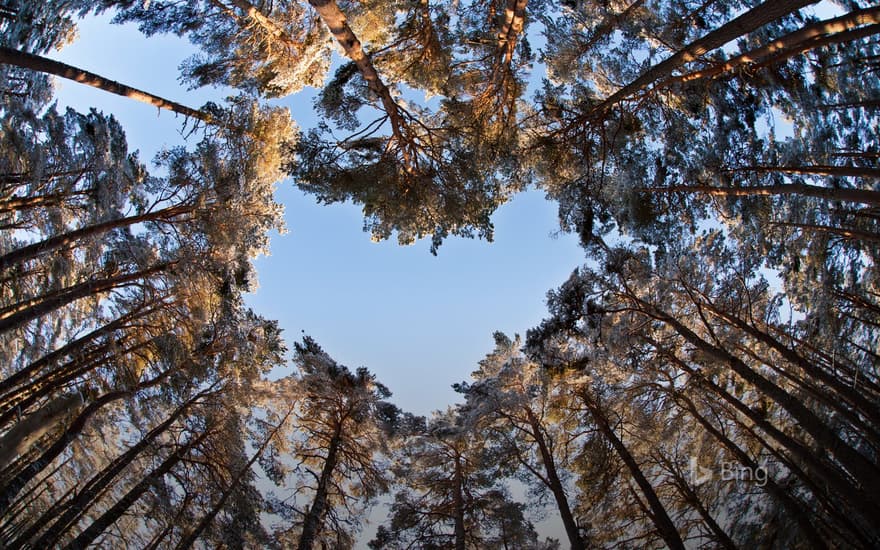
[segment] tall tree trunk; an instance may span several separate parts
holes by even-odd
[[[295,408],[290,408],[287,413],[274,428],[244,467],[238,473],[223,493],[221,497],[192,530],[183,537],[175,547],[175,550],[185,550],[191,548],[194,543],[214,520],[234,491],[251,471],[252,467],[265,451],[275,435],[280,431],[293,412]]]
[[[8,398],[7,394],[10,390],[36,376],[39,371],[66,356],[74,353],[81,354],[85,345],[98,338],[125,327],[129,323],[135,320],[140,319],[158,310],[159,306],[153,303],[140,304],[120,317],[75,340],[69,342],[60,348],[51,352],[10,376],[0,382],[0,402],[5,402]]]
[[[623,442],[618,438],[610,424],[607,417],[598,404],[589,394],[589,390],[585,388],[580,391],[580,396],[596,425],[605,438],[612,446],[627,468],[631,476],[648,502],[650,510],[649,516],[656,527],[660,536],[671,550],[684,550],[685,546],[675,526],[650,483],[641,470],[637,462]]]
[[[170,222],[180,216],[196,211],[196,205],[178,205],[156,211],[134,216],[120,218],[91,225],[48,238],[42,241],[16,249],[0,257],[0,271],[15,264],[33,259],[61,248],[66,248],[78,242],[114,229],[152,221],[161,221]]]
[[[659,79],[669,76],[674,70],[686,63],[696,60],[701,56],[765,25],[792,13],[804,7],[818,2],[818,0],[768,0],[699,39],[644,72],[637,78],[589,110],[586,114],[578,118],[580,123],[607,112],[617,103],[646,88]]]
[[[519,37],[523,31],[525,22],[526,8],[528,0],[508,0],[506,5],[504,17],[498,36],[498,44],[499,50],[502,54],[504,64],[510,66]]]
[[[37,208],[44,208],[50,206],[56,206],[76,196],[87,196],[92,194],[94,190],[86,190],[82,191],[59,193],[52,193],[43,195],[23,196],[14,196],[0,200],[0,213],[13,212],[19,212],[25,210],[31,210]]]
[[[407,125],[402,115],[400,106],[392,96],[388,87],[382,80],[375,68],[370,58],[366,53],[357,37],[349,26],[345,16],[339,8],[335,0],[309,0],[309,4],[313,7],[342,48],[346,56],[353,61],[366,82],[369,89],[379,97],[385,112],[389,118],[393,134],[400,144],[405,144],[409,142]]]
[[[463,475],[461,461],[461,457],[456,451],[453,476],[453,502],[455,550],[466,550],[466,545],[465,508],[463,491],[464,487]]]
[[[326,510],[328,494],[338,459],[338,455],[342,441],[342,422],[336,425],[329,443],[327,456],[324,462],[313,502],[305,516],[302,530],[298,544],[298,550],[312,550],[316,539],[320,535],[322,519]]]
[[[839,17],[813,23],[762,46],[705,69],[670,78],[658,83],[657,87],[665,87],[675,83],[681,83],[711,78],[731,71],[743,65],[759,63],[763,65],[771,61],[775,63],[802,53],[807,49],[811,49],[834,42],[847,41],[863,37],[861,33],[847,33],[858,26],[874,23],[880,23],[880,8],[876,7],[851,12]],[[877,29],[872,29],[865,32],[872,33]]]
[[[35,460],[29,464],[0,489],[0,510],[5,509],[22,489],[53,461],[81,434],[90,418],[107,404],[133,395],[142,390],[162,383],[175,369],[170,369],[152,379],[139,384],[134,388],[109,392],[103,395],[85,407],[55,442],[51,445]]]
[[[82,396],[78,393],[59,396],[52,400],[38,410],[32,413],[20,421],[0,437],[0,470],[4,469],[15,460],[17,456],[24,453],[39,439],[53,428],[75,409],[81,405],[83,401]]]
[[[56,61],[40,56],[5,47],[0,47],[0,64],[12,65],[36,71],[50,74],[85,84],[108,92],[127,97],[164,109],[209,123],[215,122],[211,116],[205,113],[108,79],[96,74]]]
[[[650,316],[667,324],[692,345],[703,352],[729,366],[737,374],[763,394],[780,405],[821,446],[832,454],[869,494],[880,494],[880,470],[876,464],[870,461],[844,441],[815,414],[796,398],[751,368],[729,352],[704,340],[676,319],[636,297],[637,302],[644,307]]]
[[[816,530],[809,516],[804,509],[801,503],[780,486],[776,482],[769,474],[764,489],[781,504],[795,521],[804,535],[804,542],[815,550],[823,550],[827,548],[823,539]],[[755,471],[760,467],[750,456],[699,413],[693,402],[680,392],[675,392],[672,397],[678,402],[697,420],[700,425],[718,441],[746,468]]]
[[[164,271],[176,262],[165,262],[143,270],[128,274],[88,281],[50,293],[50,294],[23,301],[3,309],[0,313],[0,333],[16,329],[39,317],[87,296],[94,295],[140,280]]]
[[[539,450],[546,474],[549,489],[553,495],[570,544],[571,550],[585,550],[585,546],[570,508],[566,493],[557,472],[554,458],[549,449],[539,422],[534,413],[528,408],[527,414],[532,433]]]
[[[771,225],[782,227],[789,227],[801,229],[807,231],[837,235],[848,239],[870,243],[880,243],[880,234],[853,228],[845,228],[814,224],[806,224],[786,222],[771,222]]]
[[[861,167],[851,166],[817,165],[782,166],[764,165],[753,165],[751,166],[745,166],[728,168],[726,172],[759,172],[763,173],[774,172],[791,174],[833,176],[850,177],[880,178],[880,168]]]
[[[303,45],[302,43],[294,39],[280,26],[271,18],[262,13],[257,7],[247,0],[231,0],[232,4],[239,8],[249,18],[256,22],[271,36],[273,40],[282,43],[287,49],[289,55],[294,56],[298,55]],[[223,6],[218,0],[211,0],[211,3],[218,6]]]
[[[71,382],[101,367],[111,365],[113,360],[123,358],[155,342],[152,338],[145,341],[141,341],[125,348],[121,348],[126,343],[124,339],[117,342],[109,343],[96,353],[74,358],[69,362],[61,367],[35,380],[25,388],[20,388],[20,392],[5,411],[0,416],[0,427],[12,420],[20,411],[32,406],[42,398],[61,391]],[[121,349],[114,347],[117,343]],[[110,352],[104,355],[103,351]]]
[[[809,471],[811,476],[822,480],[825,486],[844,496],[846,502],[851,503],[853,513],[870,517],[874,514],[880,514],[880,509],[862,487],[855,485],[835,467],[827,463],[810,448],[770,423],[766,416],[754,410],[722,388],[709,378],[704,376],[674,354],[665,350],[661,345],[651,339],[647,339],[657,350],[672,361],[715,395],[719,397],[736,411],[751,422],[799,460]]]
[[[813,185],[797,183],[760,186],[732,187],[721,187],[706,185],[682,185],[674,186],[641,188],[642,191],[653,194],[676,193],[686,193],[705,194],[717,196],[756,196],[799,195],[820,198],[831,201],[842,201],[868,204],[874,206],[880,206],[880,192],[862,189],[824,187]]]
[[[212,432],[211,428],[206,428],[206,430],[197,436],[193,437],[184,445],[179,447],[166,458],[161,464],[127,492],[122,498],[106,511],[72,541],[63,548],[66,550],[85,550],[108,527],[114,523],[127,512],[130,507],[151,487],[159,483],[165,475],[187,455],[189,451],[199,444]]]
[[[20,536],[17,542],[25,544],[44,527],[49,526],[39,538],[29,545],[35,548],[49,548],[57,546],[60,538],[81,516],[128,465],[132,463],[157,437],[163,433],[199,400],[212,393],[209,389],[196,394],[174,410],[166,419],[152,429],[139,441],[115,459],[87,482],[79,487],[75,497],[70,501],[59,501],[51,507],[34,523],[32,527]]]
[[[880,409],[875,402],[861,394],[852,387],[843,383],[833,375],[825,370],[813,364],[793,349],[787,346],[771,335],[746,322],[738,316],[725,312],[711,303],[706,302],[705,306],[711,313],[779,353],[787,361],[801,369],[805,374],[821,382],[827,387],[833,389],[834,393],[853,405],[858,410],[875,424],[880,423]]]

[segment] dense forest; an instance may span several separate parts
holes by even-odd
[[[260,548],[335,549],[836,548],[880,548],[880,186],[880,7],[868,1],[746,0],[0,0],[0,548]],[[293,184],[322,203],[357,203],[373,240],[425,241],[441,261],[447,238],[493,238],[492,212],[523,190],[539,189],[558,205],[560,228],[579,237],[586,261],[548,295],[546,319],[520,336],[500,334],[469,380],[455,385],[460,402],[425,418],[400,409],[375,373],[341,365],[310,336],[287,342],[278,324],[249,309],[244,298],[257,281],[253,264],[283,221],[276,186]],[[194,87],[223,86],[236,92],[224,102],[186,106],[49,58],[74,38],[78,18],[105,12],[151,36],[171,32],[199,48],[180,68],[182,81]],[[113,113],[59,109],[52,96],[58,79],[71,79],[179,114],[181,144],[141,160]],[[304,128],[271,101],[309,88],[317,89],[316,125]],[[292,364],[294,374],[272,379],[270,369]],[[387,512],[364,538],[366,518]],[[547,538],[541,522],[562,526]]]

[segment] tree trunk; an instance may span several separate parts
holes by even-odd
[[[119,287],[164,271],[176,262],[166,262],[137,272],[84,282],[49,294],[14,304],[0,311],[0,333],[14,330],[43,315],[90,295],[95,295]]]
[[[466,550],[466,531],[464,518],[465,512],[463,489],[464,482],[460,455],[456,452],[453,476],[453,503],[455,550]]]
[[[0,257],[0,270],[6,269],[15,264],[33,259],[45,254],[68,246],[79,241],[104,233],[114,229],[152,221],[163,221],[170,222],[176,217],[196,211],[196,205],[178,205],[156,211],[134,216],[125,217],[107,221],[70,231],[12,251]]]
[[[529,423],[532,429],[534,438],[539,450],[546,474],[549,488],[553,495],[570,544],[571,550],[585,550],[585,546],[574,518],[563,486],[557,472],[554,458],[548,447],[539,423],[533,412],[529,408],[527,412]]]
[[[503,56],[503,61],[505,65],[510,65],[512,60],[519,37],[523,30],[524,26],[527,2],[529,0],[508,0],[506,6],[503,23],[498,34],[498,47]]]
[[[339,8],[335,0],[309,0],[309,4],[313,7],[343,49],[345,55],[353,61],[367,84],[369,89],[379,97],[392,128],[392,133],[399,142],[404,144],[408,142],[406,123],[403,119],[400,107],[391,95],[390,91],[377,72],[371,60],[364,51],[360,42],[347,23],[346,17]]]
[[[714,77],[730,71],[742,65],[759,63],[763,65],[771,61],[775,63],[814,48],[834,42],[847,41],[863,37],[859,34],[846,33],[857,26],[880,22],[880,8],[876,7],[862,10],[857,10],[839,17],[815,23],[788,34],[763,46],[732,58],[727,61],[702,70],[667,79],[656,86],[665,87],[675,83],[682,83]]]
[[[831,453],[869,493],[880,494],[880,471],[877,466],[847,444],[818,417],[802,403],[784,390],[752,369],[732,354],[705,341],[676,319],[637,298],[640,305],[648,307],[651,316],[667,324],[687,341],[708,355],[731,367],[732,370],[760,392],[776,402],[798,422],[802,428],[814,438],[818,444]]]
[[[843,228],[813,224],[806,224],[783,222],[772,222],[771,225],[783,227],[789,227],[822,233],[826,233],[840,236],[849,239],[871,243],[880,243],[880,234],[875,233],[853,228]]]
[[[41,369],[66,356],[74,353],[82,354],[84,345],[100,337],[113,332],[122,328],[128,323],[146,316],[160,309],[154,304],[143,304],[128,312],[124,315],[85,335],[64,345],[60,348],[51,352],[0,382],[0,394],[2,398],[0,402],[8,401],[8,394],[10,390],[36,376]]]
[[[127,492],[119,501],[106,511],[78,536],[74,540],[64,547],[65,550],[84,550],[108,527],[114,523],[152,486],[160,482],[163,477],[186,456],[189,451],[200,443],[211,433],[211,429],[206,429],[203,433],[190,439],[184,446],[179,447],[166,458],[161,464]]]
[[[0,47],[0,64],[12,65],[36,71],[50,74],[85,84],[108,92],[127,97],[167,110],[208,123],[214,123],[213,118],[208,114],[105,78],[93,73],[56,61],[47,58],[5,47]]]
[[[855,485],[836,468],[822,461],[822,457],[818,456],[815,451],[770,423],[764,415],[757,412],[726,391],[717,384],[697,371],[673,354],[667,352],[655,341],[648,339],[647,341],[713,393],[731,406],[799,460],[810,471],[811,475],[823,481],[825,485],[844,497],[846,501],[854,505],[853,512],[858,515],[865,514],[880,514],[880,509],[862,487]]]
[[[592,108],[584,115],[579,118],[581,122],[605,113],[622,100],[646,88],[654,82],[669,75],[672,71],[686,63],[696,60],[701,56],[765,25],[809,5],[816,3],[819,0],[768,0],[685,47],[663,61],[651,67],[634,80]]]
[[[25,452],[39,439],[53,428],[75,409],[82,405],[83,399],[79,393],[58,396],[38,410],[32,413],[17,423],[0,438],[0,470],[4,469],[15,460],[17,456]]]
[[[235,489],[239,486],[247,474],[251,472],[251,468],[262,455],[274,437],[281,429],[293,412],[295,408],[291,408],[279,423],[266,438],[262,444],[247,463],[235,477],[217,502],[211,509],[199,522],[194,529],[185,535],[178,543],[175,547],[175,550],[185,550],[189,549],[213,521]]]
[[[244,12],[246,16],[255,21],[271,36],[273,40],[282,43],[287,49],[287,54],[296,57],[304,44],[291,38],[289,34],[271,18],[266,16],[255,6],[250,2],[246,0],[231,0],[233,4]],[[219,6],[222,5],[218,0],[211,0],[212,3]]]
[[[650,483],[642,472],[640,467],[623,442],[617,437],[608,420],[596,401],[589,394],[585,387],[580,393],[583,402],[599,430],[614,449],[626,466],[631,476],[640,488],[650,507],[650,518],[656,527],[660,536],[671,550],[686,550],[683,542],[675,526]]]
[[[59,456],[66,449],[69,444],[81,434],[90,418],[103,407],[111,402],[131,396],[144,389],[160,384],[175,369],[169,369],[158,376],[131,389],[114,391],[103,395],[85,407],[56,441],[43,452],[40,456],[12,478],[0,491],[0,510],[5,509],[22,489],[40,472]]]
[[[208,395],[210,391],[204,391],[197,394],[178,407],[168,418],[152,429],[139,441],[115,459],[100,472],[79,488],[76,496],[69,502],[59,501],[42,515],[31,528],[20,536],[17,542],[24,544],[48,524],[48,529],[35,541],[29,545],[35,548],[51,548],[57,546],[60,538],[82,515],[127,466],[133,462],[157,437],[163,433],[199,400]]]
[[[653,194],[676,193],[686,193],[707,194],[717,196],[764,196],[787,195],[799,195],[819,198],[831,201],[842,201],[868,204],[874,206],[880,206],[880,192],[870,190],[846,188],[833,188],[797,183],[775,185],[743,187],[721,187],[705,185],[682,185],[676,186],[641,188],[642,191]],[[784,171],[780,167],[777,171]]]
[[[804,534],[804,541],[815,550],[825,550],[827,547],[817,531],[816,531],[810,518],[798,501],[785,490],[777,484],[773,478],[768,475],[764,489],[783,506],[795,521],[800,529]],[[684,406],[693,417],[745,467],[756,472],[759,465],[744,451],[700,414],[692,401],[680,392],[675,392],[673,398]]]
[[[785,345],[774,337],[744,321],[740,317],[724,312],[710,303],[704,304],[709,311],[731,325],[743,331],[748,335],[771,348],[777,352],[790,363],[798,367],[807,375],[823,383],[846,401],[850,403],[871,421],[877,423],[880,419],[880,411],[876,403],[862,395],[852,387],[842,383],[834,376],[823,369],[814,365],[794,350]]]
[[[728,172],[759,172],[763,173],[772,172],[777,172],[791,174],[853,177],[876,178],[880,178],[880,168],[845,166],[823,165],[776,166],[768,165],[752,165],[754,166],[733,167],[726,170]]]
[[[313,502],[305,516],[302,530],[298,544],[298,550],[312,550],[316,539],[320,535],[322,518],[326,509],[329,488],[338,459],[338,455],[342,440],[342,426],[340,422],[335,428],[329,443],[327,458],[324,462]]]

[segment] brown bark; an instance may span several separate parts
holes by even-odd
[[[50,294],[23,301],[3,309],[0,313],[0,333],[16,329],[39,317],[87,296],[97,294],[123,286],[151,276],[166,270],[175,262],[164,263],[133,273],[88,281],[50,293]]]
[[[16,495],[38,474],[60,455],[65,450],[69,444],[79,436],[92,416],[109,403],[131,396],[142,390],[162,383],[173,370],[169,370],[150,380],[139,384],[134,388],[130,389],[113,391],[103,395],[85,407],[55,442],[51,445],[36,459],[15,475],[4,487],[0,488],[0,510],[5,509]]]
[[[91,353],[85,350],[86,345],[99,338],[121,329],[126,328],[128,324],[133,322],[159,310],[155,304],[144,304],[141,306],[131,310],[122,316],[65,345],[33,362],[0,382],[0,405],[5,407],[11,397],[11,390],[33,379],[44,368],[67,356],[75,353],[79,356]],[[4,425],[0,421],[0,426]]]
[[[768,0],[685,47],[661,62],[651,67],[634,80],[592,108],[578,119],[579,124],[607,112],[617,103],[646,88],[656,81],[667,76],[678,67],[697,59],[701,56],[767,24],[792,13],[806,6],[816,3],[819,0]]]
[[[880,411],[876,403],[866,398],[849,385],[840,383],[838,379],[823,369],[814,365],[796,351],[790,348],[771,335],[744,321],[739,317],[723,311],[710,303],[705,303],[705,307],[714,315],[776,351],[787,361],[801,369],[805,374],[821,382],[834,391],[838,395],[855,406],[860,412],[876,423],[880,420]]]
[[[15,547],[16,543],[27,544],[35,548],[52,548],[59,544],[59,539],[70,527],[74,526],[82,515],[127,466],[131,464],[156,438],[167,430],[195,403],[211,392],[205,391],[197,394],[175,409],[173,413],[152,429],[139,441],[111,462],[101,471],[79,487],[75,497],[69,501],[61,500],[51,507],[26,531],[19,536],[10,546]],[[47,525],[49,526],[35,542],[29,543],[30,539]]]
[[[244,12],[246,16],[259,24],[269,35],[272,39],[281,42],[287,49],[288,55],[295,56],[296,52],[302,47],[302,43],[295,40],[280,26],[272,19],[264,14],[255,6],[250,2],[246,0],[231,0],[234,5]],[[223,5],[217,0],[211,0],[216,5]]]
[[[0,270],[6,269],[16,264],[36,258],[49,252],[68,247],[79,241],[102,234],[114,229],[152,221],[163,221],[170,222],[180,216],[196,211],[196,205],[178,205],[156,211],[134,216],[125,217],[94,224],[49,238],[39,242],[16,249],[0,257]]]
[[[466,546],[466,530],[464,518],[465,512],[463,489],[464,484],[461,460],[461,457],[456,451],[453,475],[453,510],[455,550],[465,550]]]
[[[685,503],[697,511],[713,537],[720,547],[726,550],[737,550],[737,547],[728,534],[716,521],[696,491],[678,465],[666,457],[661,455],[657,459],[671,478],[672,483],[682,497]]]
[[[823,550],[827,547],[817,531],[816,531],[810,518],[799,501],[792,496],[784,489],[776,483],[772,476],[768,475],[764,489],[783,506],[795,521],[800,529],[805,535],[804,539],[806,543],[816,550]],[[680,392],[675,392],[673,398],[685,407],[691,415],[697,420],[699,424],[727,449],[743,466],[755,472],[760,466],[750,456],[700,414],[693,402]]]
[[[508,0],[506,6],[504,17],[498,36],[498,48],[502,52],[504,64],[509,65],[512,61],[516,45],[524,27],[526,7],[528,0]]]
[[[547,485],[553,495],[570,544],[571,550],[585,550],[585,545],[582,539],[576,522],[571,511],[567,496],[557,471],[555,460],[543,435],[543,431],[535,415],[531,410],[527,410],[528,420],[532,430],[532,435],[538,447],[546,474]]]
[[[56,206],[66,201],[75,196],[87,196],[92,194],[93,190],[84,190],[75,192],[53,193],[44,195],[24,196],[19,196],[15,195],[0,201],[0,213],[11,212],[18,212],[29,209],[40,208],[51,206]]]
[[[338,422],[329,442],[327,456],[324,462],[313,502],[304,518],[302,531],[297,546],[298,550],[312,550],[317,538],[321,531],[321,522],[325,514],[332,479],[337,463],[342,441],[342,424]]]
[[[844,228],[821,225],[784,222],[772,222],[771,225],[782,227],[790,227],[804,230],[837,235],[850,239],[858,241],[871,242],[880,243],[880,234],[852,228]]]
[[[274,437],[281,429],[293,412],[295,408],[291,408],[278,424],[266,438],[247,463],[238,473],[223,493],[221,497],[192,530],[183,537],[175,547],[175,550],[184,550],[189,549],[213,521],[235,489],[239,486],[246,476],[251,472],[251,468],[262,455]]]
[[[641,300],[636,298],[637,302],[643,307],[650,316],[665,323],[673,329],[689,343],[701,351],[730,367],[733,371],[763,394],[780,405],[823,448],[830,452],[858,482],[868,493],[880,494],[880,471],[876,465],[841,439],[839,435],[832,430],[812,411],[796,398],[751,368],[729,352],[704,340],[676,319]]]
[[[845,166],[821,165],[779,166],[756,165],[752,166],[734,167],[725,170],[729,172],[759,172],[763,173],[772,172],[777,172],[791,174],[832,176],[853,177],[880,178],[880,168]]]
[[[645,476],[635,459],[626,446],[617,436],[611,426],[605,413],[585,388],[580,391],[581,400],[587,408],[593,420],[605,439],[610,443],[627,468],[630,475],[637,484],[648,503],[650,513],[648,514],[657,529],[659,535],[671,550],[684,550],[685,546],[675,526],[650,483]]]
[[[839,17],[814,23],[784,36],[765,45],[705,69],[670,78],[658,83],[656,87],[663,87],[678,83],[683,83],[715,77],[745,65],[775,63],[829,43],[844,42],[863,37],[858,33],[850,33],[846,32],[862,25],[880,22],[880,8],[875,7],[852,12]],[[868,31],[871,35],[876,29]]]
[[[309,0],[309,4],[313,7],[342,48],[345,55],[354,62],[367,84],[368,88],[380,98],[383,108],[389,119],[394,137],[402,144],[409,143],[407,124],[403,117],[400,107],[391,95],[390,91],[377,72],[370,58],[366,53],[357,37],[349,26],[345,17],[334,0]]]
[[[810,448],[803,443],[779,429],[768,420],[765,415],[751,408],[710,379],[706,377],[673,354],[664,350],[661,345],[648,337],[647,341],[691,376],[723,401],[731,406],[799,460],[810,471],[811,475],[823,480],[826,485],[841,495],[845,495],[846,500],[857,507],[853,511],[864,514],[880,513],[880,509],[863,488],[855,485],[835,467],[827,463]]]
[[[0,64],[12,65],[40,72],[51,74],[88,85],[108,92],[127,97],[164,109],[209,123],[214,123],[213,118],[207,114],[183,105],[125,85],[108,79],[96,74],[56,61],[43,57],[5,47],[0,47]]]
[[[833,188],[797,183],[775,185],[743,187],[721,187],[705,185],[681,185],[675,186],[642,188],[642,191],[653,194],[680,193],[706,194],[716,196],[762,196],[795,195],[814,197],[832,201],[841,201],[868,204],[874,206],[880,206],[880,192],[862,189],[840,188]]]
[[[197,436],[192,437],[185,445],[177,448],[155,469],[148,474],[138,483],[133,487],[118,501],[98,518],[63,549],[68,550],[85,550],[108,527],[114,523],[152,486],[156,484],[194,448],[204,440],[211,432],[210,427]]]
[[[4,469],[19,455],[24,453],[39,439],[53,428],[74,410],[82,404],[82,396],[78,393],[61,395],[50,401],[38,410],[26,416],[0,437],[0,470]]]

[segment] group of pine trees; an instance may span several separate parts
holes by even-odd
[[[880,546],[880,273],[880,8],[870,2],[790,0],[363,0],[191,0],[0,0],[0,548],[353,548],[371,506],[389,512],[368,545],[373,549],[734,548],[875,548]],[[462,402],[426,419],[400,410],[372,373],[339,365],[310,337],[293,344],[292,360],[277,324],[248,309],[242,298],[256,280],[252,262],[284,222],[273,189],[285,178],[320,201],[359,203],[372,237],[409,243],[427,236],[433,253],[449,236],[492,238],[492,211],[529,185],[558,203],[561,227],[579,235],[587,260],[548,299],[549,316],[522,339],[500,334],[470,381],[455,385]],[[221,105],[184,106],[45,57],[73,39],[78,17],[109,10],[149,35],[174,32],[200,49],[180,69],[193,86],[225,85],[239,93]],[[148,165],[130,150],[120,123],[111,114],[58,109],[51,96],[53,77],[76,80],[186,116],[187,143],[163,151]],[[316,87],[317,127],[299,130],[288,111],[265,102]],[[290,361],[297,372],[273,381],[267,372]],[[560,526],[553,539],[538,536],[536,523]]]

